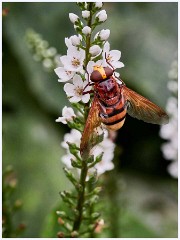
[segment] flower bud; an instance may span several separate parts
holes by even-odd
[[[96,194],[98,194],[102,191],[102,187],[96,187],[93,192]]]
[[[73,46],[78,46],[80,43],[80,38],[76,35],[74,35],[70,37],[71,42]]]
[[[110,30],[108,29],[104,30],[106,29],[104,29],[100,31],[99,36],[102,41],[106,41],[108,39],[110,34]]]
[[[76,14],[72,13],[69,13],[69,18],[72,23],[75,24],[75,23],[79,18]]]
[[[95,212],[91,214],[91,218],[96,219],[100,217],[100,213],[96,212]]]
[[[82,11],[82,17],[85,19],[89,18],[90,14],[90,11],[86,10]]]
[[[67,216],[65,212],[63,211],[56,211],[56,213],[57,215],[62,217],[63,215],[63,217]]]
[[[91,28],[89,26],[85,26],[82,30],[82,33],[86,35],[90,34],[91,32]]]
[[[89,51],[92,56],[96,56],[100,54],[102,50],[101,49],[98,45],[92,45],[94,46],[90,47]]]
[[[60,225],[64,225],[65,222],[64,221],[61,217],[58,217],[58,222]]]
[[[79,234],[77,231],[73,231],[72,233],[71,231],[71,237],[73,238],[77,238]]]
[[[107,20],[107,15],[105,10],[102,10],[96,14],[96,18],[98,18],[99,22],[103,22]]]
[[[95,2],[95,7],[99,9],[102,8],[103,3],[101,2]]]
[[[62,232],[58,232],[57,234],[58,238],[64,238],[64,233]]]

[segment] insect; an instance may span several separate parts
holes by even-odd
[[[130,89],[126,87],[125,83],[121,79],[114,77],[114,69],[109,67],[95,66],[92,73],[91,72],[90,78],[93,83],[94,87],[94,96],[83,133],[80,148],[81,154],[84,152],[88,145],[88,142],[91,138],[94,129],[103,123],[108,129],[113,130],[117,130],[121,128],[124,124],[127,112],[131,116],[144,121],[148,123],[157,124],[167,124],[169,120],[168,115],[161,108],[142,96]],[[83,93],[86,94],[86,92]]]

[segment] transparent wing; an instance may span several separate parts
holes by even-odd
[[[161,124],[166,124],[169,122],[169,118],[167,114],[164,112],[165,111],[147,99],[130,89],[125,86],[123,86],[122,89],[122,93],[124,97],[128,104],[127,105],[127,113],[131,116],[140,120],[142,120],[148,123],[158,124],[163,125]]]
[[[97,97],[94,97],[86,122],[83,133],[82,132],[82,136],[80,148],[81,155],[88,147],[89,142],[92,140],[94,132],[94,129],[98,127],[101,123],[99,116],[99,108],[98,101]]]

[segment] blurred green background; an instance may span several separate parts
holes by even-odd
[[[73,26],[69,20],[67,13],[71,12],[81,15],[76,3],[3,3],[3,8],[9,8],[9,14],[3,18],[3,73],[2,93],[3,109],[3,168],[9,164],[13,165],[18,177],[19,184],[16,193],[17,198],[21,198],[24,204],[21,212],[16,216],[16,220],[23,219],[28,225],[23,237],[47,237],[48,220],[52,210],[60,202],[59,191],[72,187],[66,179],[62,170],[63,165],[60,160],[64,152],[60,145],[64,134],[69,131],[66,126],[55,122],[56,118],[61,115],[61,110],[64,105],[69,105],[63,90],[63,85],[57,82],[57,77],[54,72],[48,72],[43,69],[42,64],[34,61],[25,41],[25,32],[30,28],[41,34],[44,39],[57,49],[59,54],[66,55],[66,47],[64,43],[64,38],[75,34]],[[126,124],[118,133],[117,142],[123,149],[119,162],[119,168],[120,176],[118,180],[123,186],[123,190],[118,192],[119,204],[123,202],[121,211],[118,237],[177,237],[177,180],[171,178],[167,172],[166,168],[169,162],[163,159],[160,147],[163,141],[159,136],[159,126],[149,124],[127,117]],[[167,99],[170,94],[167,88],[168,72],[177,50],[178,33],[177,29],[178,7],[177,3],[105,3],[103,8],[107,11],[108,19],[101,27],[112,31],[109,40],[112,49],[119,49],[122,53],[121,61],[126,65],[120,71],[121,77],[129,87],[150,99],[161,107],[165,108]],[[107,229],[105,237],[112,237]],[[55,232],[48,237],[57,237]],[[110,190],[114,186],[108,186]]]

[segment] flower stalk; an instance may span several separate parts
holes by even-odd
[[[12,166],[7,166],[2,176],[2,237],[5,238],[16,238],[22,235],[26,227],[26,226],[23,222],[19,223],[15,223],[14,221],[14,217],[16,214],[16,212],[21,210],[22,204],[22,200],[18,199],[14,201],[14,192],[16,191],[17,187],[17,179],[15,176],[15,172]]]

